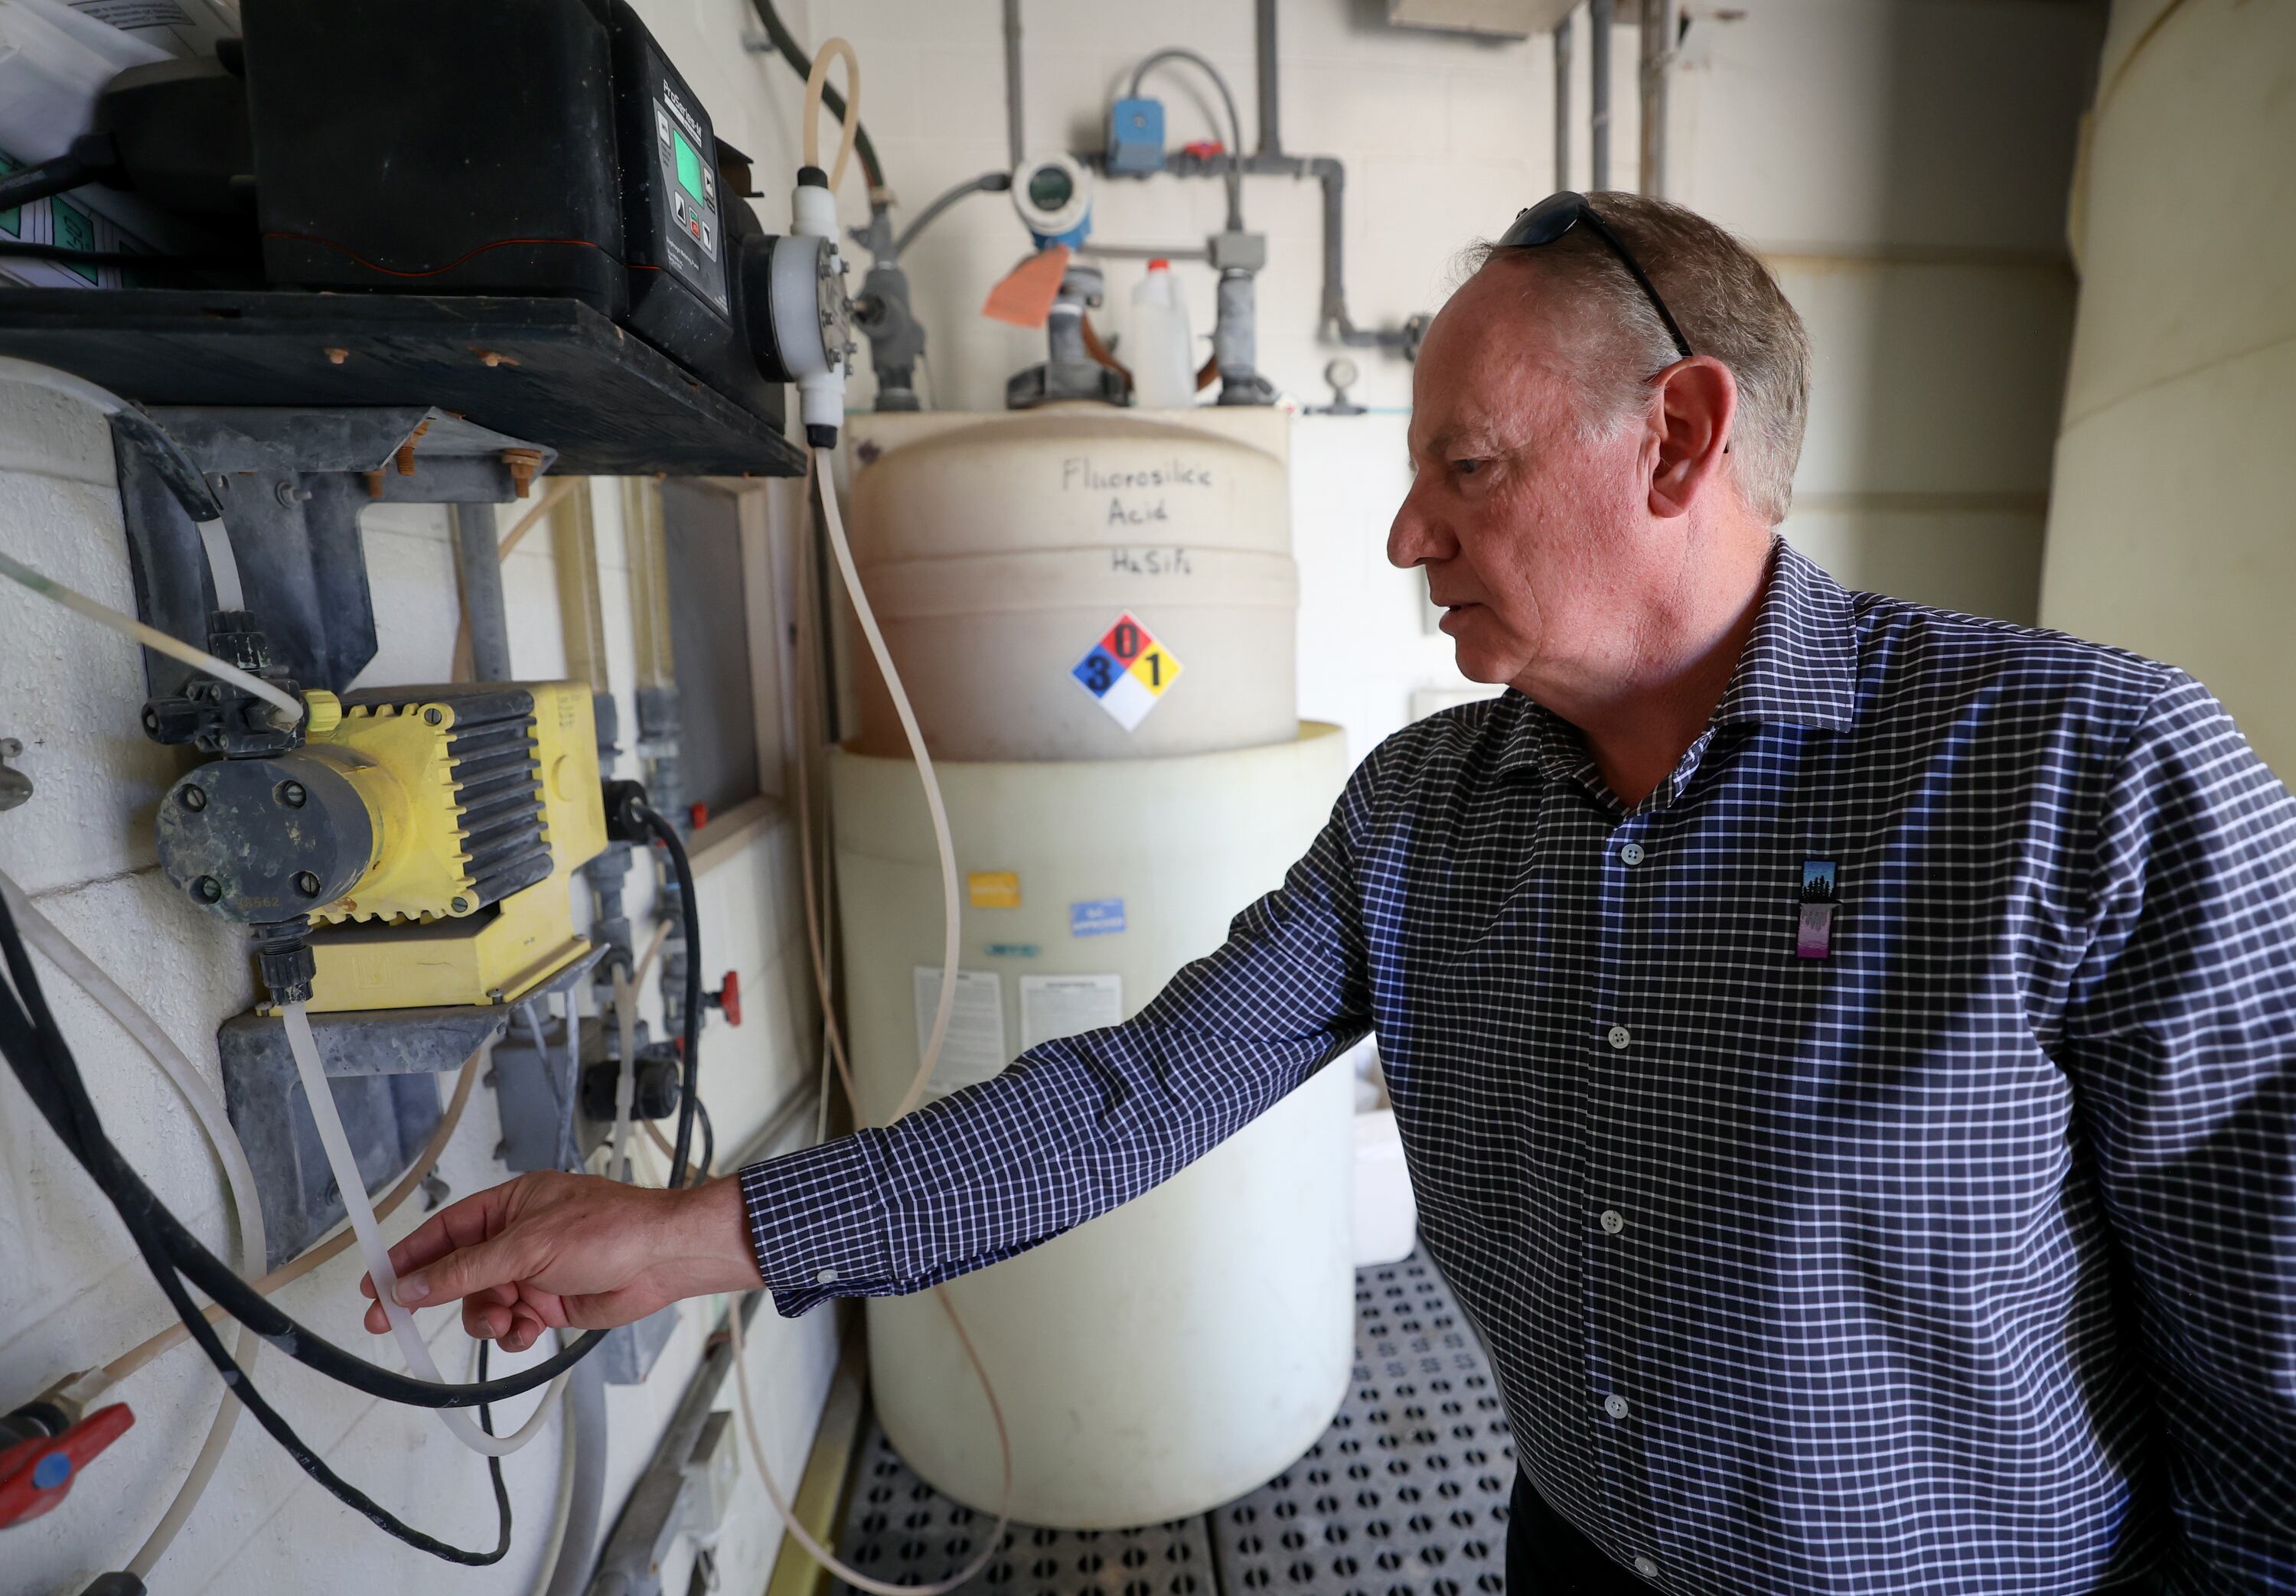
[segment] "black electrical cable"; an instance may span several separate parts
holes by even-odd
[[[779,17],[771,0],[752,0],[754,10],[776,51],[802,79],[810,78],[812,59]],[[864,127],[856,124],[855,151],[862,164],[872,193],[871,200],[873,210],[882,203],[877,194],[886,188],[883,173],[873,145]],[[823,103],[832,117],[841,120],[845,113],[845,98],[833,87],[824,85]]]
[[[1226,177],[1228,206],[1226,225],[1229,231],[1240,231],[1243,225],[1241,204],[1242,163],[1246,157],[1237,106],[1223,74],[1208,58],[1194,51],[1178,46],[1156,51],[1136,67],[1131,79],[1129,94],[1138,98],[1144,78],[1152,70],[1167,61],[1177,61],[1194,65],[1209,78],[1218,90],[1228,115],[1232,144]]]
[[[333,1472],[261,1395],[188,1295],[148,1210],[120,1200],[112,1189],[132,1172],[105,1135],[69,1049],[55,1025],[12,918],[0,904],[0,944],[15,990],[0,989],[0,1051],[52,1130],[112,1199],[143,1258],[190,1333],[238,1399],[308,1475],[332,1495],[403,1543],[448,1561],[467,1566],[490,1566],[506,1555],[512,1530],[511,1504],[497,1460],[488,1459],[499,1520],[498,1543],[491,1552],[467,1551],[413,1528]],[[142,1194],[158,1207],[147,1189]]]
[[[909,248],[924,228],[955,204],[976,192],[1009,192],[1012,182],[1011,173],[991,172],[956,184],[932,201],[899,233],[891,249],[891,256],[896,260]]]
[[[87,184],[116,168],[116,153],[109,135],[84,134],[62,155],[0,176],[0,210],[52,197]]]
[[[295,1321],[251,1287],[188,1231],[124,1160],[102,1158],[105,1143],[90,1103],[72,1136],[56,1128],[130,1228],[147,1226],[163,1256],[212,1299],[295,1360],[367,1395],[411,1406],[429,1408],[470,1407],[508,1399],[542,1387],[596,1347],[606,1332],[588,1330],[551,1358],[509,1377],[468,1385],[436,1384],[385,1369],[340,1349]],[[86,1101],[85,1087],[33,980],[12,917],[0,903],[0,939],[37,1032],[55,1035],[58,1048],[49,1058],[62,1107]]]
[[[699,1104],[699,1040],[702,1007],[701,943],[698,906],[689,856],[673,825],[641,799],[628,804],[629,815],[655,837],[669,857],[680,896],[685,945],[682,1092],[678,1124],[673,1145],[669,1185],[674,1188],[688,1184],[687,1166]]]
[[[701,1178],[707,1179],[714,1173],[716,1145],[714,1128],[705,1104],[697,1096],[693,1101],[696,1114],[702,1137],[702,1145],[700,1172]]]

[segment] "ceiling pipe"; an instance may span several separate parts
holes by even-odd
[[[1281,156],[1279,87],[1277,83],[1276,0],[1256,0],[1256,56],[1258,84],[1259,156]]]
[[[1640,190],[1644,195],[1663,198],[1668,191],[1668,129],[1670,70],[1675,58],[1678,13],[1677,0],[1640,0]]]
[[[1003,13],[1009,166],[1016,172],[1027,157],[1024,127],[1021,0],[1004,0]]]
[[[1610,188],[1611,46],[1614,18],[1614,0],[1590,0],[1590,127],[1591,188],[1597,191]]]
[[[1572,18],[1566,14],[1553,29],[1554,85],[1554,190],[1560,192],[1570,188],[1571,74],[1573,61]]]

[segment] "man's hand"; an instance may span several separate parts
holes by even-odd
[[[538,1171],[458,1201],[438,1212],[390,1251],[398,1278],[398,1301],[412,1308],[462,1300],[465,1330],[515,1352],[531,1346],[545,1328],[609,1328],[633,1322],[682,1297],[758,1288],[760,1283],[737,1182],[727,1178],[679,1191],[636,1188],[595,1176]],[[388,1322],[379,1302],[365,1314],[370,1333],[386,1333]],[[375,1295],[372,1276],[362,1276],[359,1289],[370,1298]]]

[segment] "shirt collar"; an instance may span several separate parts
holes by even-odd
[[[1854,615],[1849,593],[1832,577],[1781,538],[1774,538],[1774,554],[1763,603],[1714,717],[1717,726],[1736,722],[1775,723],[1832,730],[1848,729],[1854,718],[1857,665]]]
[[[1772,723],[1832,730],[1848,729],[1854,718],[1857,665],[1854,616],[1849,595],[1832,577],[1782,539],[1776,537],[1761,607],[1713,718],[1714,728],[1735,723]],[[1513,724],[1507,730],[1498,765],[1502,772],[1529,765],[1554,776],[1565,775],[1587,761],[1583,734],[1548,708],[1513,692]]]

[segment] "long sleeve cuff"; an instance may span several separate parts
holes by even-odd
[[[866,1132],[843,1137],[742,1169],[739,1178],[758,1266],[779,1314],[794,1318],[831,1297],[890,1294],[898,1289],[885,1202],[886,1173]]]

